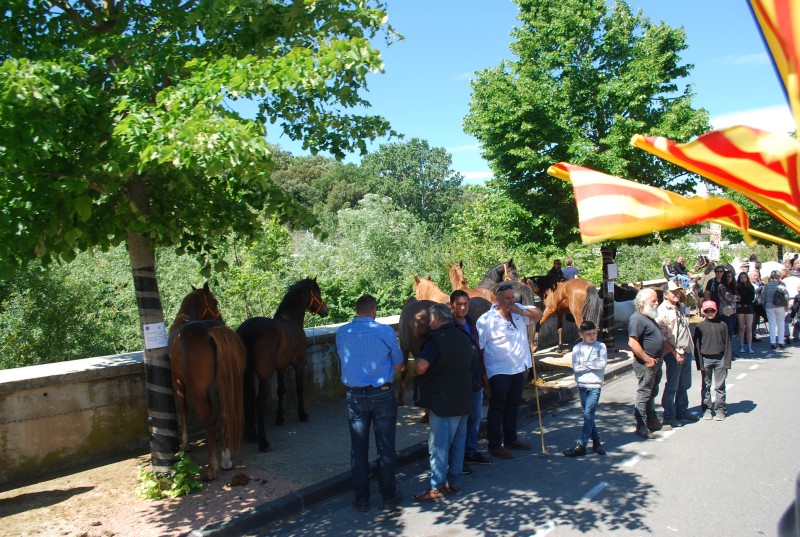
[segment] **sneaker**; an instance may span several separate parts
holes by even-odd
[[[663,424],[656,418],[649,418],[647,421],[646,425],[649,430],[653,432],[658,431],[663,429]]]
[[[683,425],[678,419],[674,418],[668,418],[670,419],[665,419],[663,422],[664,426],[668,427],[673,428],[681,427]]]
[[[575,447],[567,449],[568,450],[563,451],[564,456],[569,457],[577,457],[586,455],[586,447],[582,444],[578,443]]]
[[[655,435],[643,424],[641,424],[636,426],[635,434],[643,438],[648,439],[654,439]]]
[[[739,351],[739,353],[744,354],[745,352],[745,348],[744,346],[740,346]]]
[[[714,421],[724,421],[725,419],[725,413],[723,412],[717,412],[714,419],[716,420]]]
[[[778,345],[779,349],[783,350],[784,348],[785,350],[785,345],[782,343]]]
[[[698,421],[701,419],[694,414],[688,413],[678,416],[679,420],[693,423]]]
[[[748,346],[748,353],[753,354],[754,354],[754,350],[753,350],[752,346]]]
[[[776,350],[777,348],[776,344],[772,343],[770,346],[771,350]]]
[[[706,409],[703,415],[703,419],[706,420],[712,420],[713,416],[712,412],[710,409]]]
[[[470,456],[465,456],[464,460],[466,463],[482,465],[488,465],[492,464],[492,461],[485,457],[483,455],[481,452],[477,452]]]

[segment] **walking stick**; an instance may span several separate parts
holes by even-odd
[[[541,455],[545,456],[548,454],[546,449],[545,442],[545,436],[543,428],[543,424],[542,420],[538,386],[538,379],[535,362],[535,358],[532,359],[534,378],[534,384],[537,407],[537,411],[540,431],[541,445]]]

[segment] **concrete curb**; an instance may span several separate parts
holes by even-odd
[[[351,472],[346,471],[283,497],[255,507],[250,513],[228,518],[185,534],[188,537],[237,537],[299,514],[317,506],[335,497],[351,491]],[[540,396],[539,401],[543,410],[552,409],[577,397],[577,385],[573,381],[564,386]],[[427,443],[421,442],[398,452],[398,469],[422,461],[428,456]],[[633,359],[629,358],[608,367],[605,374],[605,383],[609,382],[632,370]],[[527,417],[537,412],[535,398],[520,406],[520,417]],[[374,462],[371,466],[371,473],[375,474],[376,468]]]

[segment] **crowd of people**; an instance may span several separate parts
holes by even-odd
[[[726,415],[726,379],[733,357],[733,337],[739,339],[739,353],[753,352],[755,321],[760,313],[767,319],[772,349],[788,345],[787,319],[795,319],[800,305],[800,259],[783,271],[772,271],[767,281],[761,282],[759,267],[743,263],[737,276],[730,265],[715,265],[702,255],[695,270],[703,269],[702,323],[691,324],[684,305],[687,286],[682,276],[691,281],[682,256],[673,264],[665,258],[664,271],[668,281],[660,304],[657,291],[649,287],[638,291],[634,303],[636,310],[628,322],[628,343],[634,358],[633,369],[637,382],[634,406],[635,434],[646,439],[655,438],[654,432],[705,419],[723,421]],[[461,490],[463,474],[470,472],[468,464],[491,464],[478,448],[478,433],[483,413],[484,389],[489,389],[487,420],[488,455],[501,459],[514,458],[513,450],[531,450],[531,443],[518,436],[517,419],[526,373],[533,365],[527,330],[543,316],[540,309],[514,302],[513,286],[504,283],[496,289],[497,302],[477,320],[468,316],[469,298],[465,291],[453,291],[449,304],[434,304],[427,310],[431,332],[415,361],[414,402],[429,412],[428,450],[431,475],[428,488],[412,497],[418,502],[431,502]],[[375,321],[377,301],[367,294],[356,302],[356,317],[337,331],[336,344],[341,363],[342,381],[347,388],[347,413],[351,437],[351,464],[355,510],[368,511],[370,498],[368,450],[370,429],[374,429],[379,487],[385,509],[397,508],[401,500],[395,477],[396,465],[395,434],[397,411],[391,380],[404,361],[392,328]],[[581,432],[574,446],[562,452],[568,457],[586,456],[589,439],[595,454],[606,455],[595,418],[608,359],[605,345],[598,340],[598,327],[589,320],[579,325],[580,342],[573,348],[572,363],[583,414]],[[701,372],[701,417],[689,412],[688,391],[692,385],[692,365]],[[557,259],[550,272],[560,280],[578,276],[569,258],[563,268]],[[662,421],[656,415],[656,401],[663,376]],[[799,318],[794,325],[794,341],[798,341]]]

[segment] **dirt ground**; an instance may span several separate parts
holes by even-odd
[[[182,535],[233,515],[245,512],[251,508],[302,488],[302,484],[266,472],[255,466],[222,472],[216,481],[205,484],[203,492],[178,499],[158,501],[140,499],[136,495],[138,465],[146,465],[150,456],[135,458],[0,493],[0,535],[7,537],[28,536],[49,537],[146,537]],[[230,486],[231,477],[242,473],[250,478],[246,485]]]

